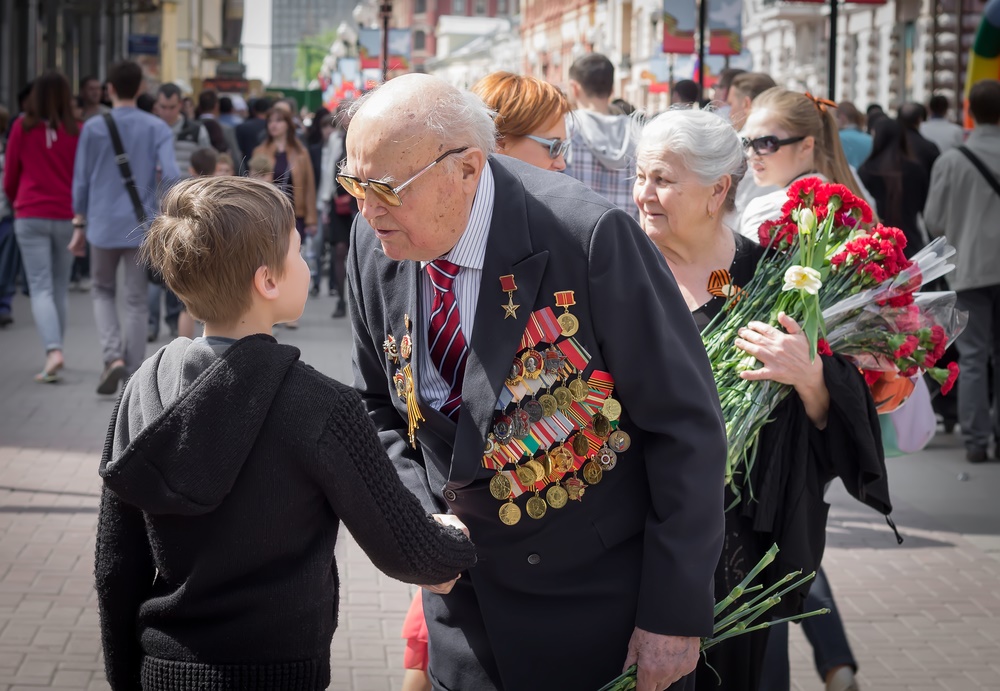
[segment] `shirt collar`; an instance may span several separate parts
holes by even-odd
[[[483,270],[494,204],[494,192],[495,184],[493,174],[487,160],[479,180],[467,227],[452,250],[445,254],[442,258],[464,268]],[[425,267],[429,262],[421,262],[421,266]]]

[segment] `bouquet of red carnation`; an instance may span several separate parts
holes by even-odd
[[[946,260],[954,253],[943,240],[934,242],[910,261],[903,253],[907,241],[901,230],[873,223],[871,208],[842,185],[825,183],[817,178],[806,178],[791,185],[781,218],[763,223],[759,231],[761,244],[769,250],[762,259],[752,280],[727,302],[726,306],[702,334],[714,372],[726,422],[729,448],[725,481],[739,497],[755,460],[757,436],[774,409],[790,392],[791,387],[767,381],[757,382],[741,379],[740,372],[758,367],[758,361],[733,345],[739,329],[754,320],[777,326],[781,311],[797,321],[809,341],[811,354],[840,352],[872,372],[900,372],[910,376],[924,369],[949,388],[958,371],[933,368],[944,349],[965,326],[952,302],[914,297],[916,289],[953,268]]]

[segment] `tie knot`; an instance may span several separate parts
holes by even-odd
[[[453,282],[457,276],[461,267],[449,261],[442,259],[436,259],[428,264],[426,268],[429,277],[436,290],[443,293],[450,292]]]

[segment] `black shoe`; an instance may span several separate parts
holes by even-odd
[[[97,393],[103,395],[112,395],[117,393],[118,387],[121,381],[125,378],[127,370],[124,365],[113,366],[109,363],[105,368],[101,376],[97,389]]]
[[[966,450],[966,457],[968,462],[976,464],[986,462],[988,459],[988,454],[986,448],[972,448]]]
[[[334,297],[337,295],[337,291],[335,287],[331,286],[328,290],[328,296],[330,297]]]
[[[331,317],[335,319],[342,318],[346,316],[346,306],[344,300],[339,300],[336,308]]]
[[[3,312],[5,313],[0,313],[0,327],[4,327],[8,326],[13,323],[13,319],[10,313]]]
[[[319,285],[314,283],[310,289],[310,296],[314,298],[318,297],[320,290]]]

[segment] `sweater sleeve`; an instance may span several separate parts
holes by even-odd
[[[426,514],[415,497],[404,487],[377,436],[359,395],[352,389],[338,384],[338,393],[332,405],[332,411],[318,444],[318,457],[312,473],[323,489],[333,509],[378,569],[397,580],[422,585],[431,585],[447,582],[476,563],[475,547],[460,531],[442,526]]]
[[[20,180],[21,166],[20,152],[22,135],[22,120],[17,120],[11,130],[10,135],[6,145],[2,183],[4,192],[10,204],[12,210],[14,207]]]
[[[93,128],[93,124],[88,127],[86,122],[81,129],[74,165],[72,193],[73,212],[85,216],[88,211],[90,176],[90,169],[94,165],[89,150]]]
[[[951,168],[949,157],[938,158],[932,168],[927,200],[924,206],[923,214],[926,227],[931,238],[943,235],[946,230],[951,196],[950,189]]]
[[[106,486],[102,491],[96,543],[95,574],[106,675],[111,688],[116,691],[139,689],[142,653],[137,628],[138,609],[150,592],[155,573],[150,546],[146,534],[144,518],[140,510],[125,503]]]

